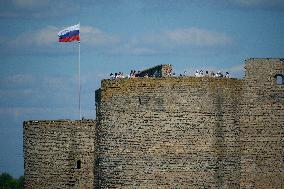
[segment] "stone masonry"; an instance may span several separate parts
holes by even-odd
[[[284,188],[284,150],[283,146],[284,132],[284,87],[283,83],[284,67],[284,59],[249,59],[246,63],[246,76],[244,80],[242,108],[243,113],[240,122],[241,123],[240,132],[241,162],[241,177],[240,184],[241,188]],[[275,76],[277,75],[282,76],[282,85],[277,85]]]
[[[94,178],[95,153],[96,136],[95,135],[95,121],[91,120],[74,121],[66,120],[58,120],[54,121],[28,121],[24,122],[24,148],[25,188],[34,189],[58,189],[69,188],[92,189],[95,182]]]
[[[222,78],[170,77],[166,78],[139,78],[131,80],[103,80],[100,93],[101,98],[98,102],[98,141],[99,183],[102,188],[224,188],[238,188],[240,172],[239,131],[240,103],[243,81],[234,79]]]
[[[141,72],[140,76],[154,76],[156,77],[109,80],[103,80],[100,89],[96,91],[96,106],[97,120],[70,121],[66,120],[48,121],[30,121],[24,122],[24,144],[26,188],[127,188],[234,188],[248,189],[255,188],[284,188],[283,155],[284,99],[284,59],[265,59],[246,59],[246,74],[244,79],[201,77],[170,77],[171,65],[160,65]]]

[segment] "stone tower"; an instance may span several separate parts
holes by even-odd
[[[284,67],[284,59],[274,59],[267,58],[263,59],[250,59],[246,60],[246,75],[244,81],[244,90],[242,106],[242,112],[240,136],[241,158],[241,187],[246,188],[283,188],[284,186],[283,180],[284,176],[284,158],[283,138],[284,128],[284,87],[283,83]]]
[[[240,165],[239,136],[240,103],[242,94],[243,80],[224,78],[212,78],[206,77],[202,78],[188,77],[163,77],[161,78],[140,78],[125,80],[103,80],[101,88],[98,92],[97,102],[98,110],[97,114],[98,128],[98,162],[99,182],[101,188],[211,188],[235,188],[239,187]]]
[[[62,189],[66,188],[87,189],[92,189],[95,182],[94,168],[96,139],[95,134],[95,121],[91,120],[74,121],[66,120],[42,121],[28,121],[24,122],[24,157],[25,179],[25,188],[30,189]]]

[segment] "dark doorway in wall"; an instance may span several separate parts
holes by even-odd
[[[280,74],[276,74],[278,75],[275,75],[276,84],[279,85],[283,85],[283,82],[284,76]]]
[[[76,168],[79,169],[81,169],[81,160],[77,160],[76,164]]]

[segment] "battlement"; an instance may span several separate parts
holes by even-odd
[[[162,64],[164,65],[159,65],[142,71],[137,75],[140,77],[145,77],[147,75],[149,77],[162,77],[171,76],[172,72],[172,66],[169,64]]]
[[[95,120],[91,119],[76,120],[64,119],[59,119],[57,120],[32,120],[24,121],[23,124],[25,126],[41,124],[43,124],[56,125],[61,123],[64,124],[69,123],[70,125],[74,125],[82,123],[95,123]]]
[[[105,98],[111,97],[118,94],[127,95],[132,92],[138,92],[136,93],[142,92],[146,90],[150,90],[161,87],[167,87],[171,90],[180,85],[190,87],[194,87],[203,86],[213,90],[217,87],[225,87],[229,88],[240,87],[242,84],[243,80],[235,78],[224,78],[202,77],[163,77],[159,78],[153,77],[143,78],[137,77],[139,78],[121,79],[114,80],[108,79],[106,80],[102,80],[101,84],[101,88],[98,90],[97,95],[102,97],[102,101]],[[97,103],[99,100],[99,98],[96,98]]]
[[[265,61],[263,60],[268,61],[284,61],[284,60],[283,56],[282,58],[268,57],[266,58],[248,58],[244,60],[246,61],[250,61],[248,60],[257,61]]]

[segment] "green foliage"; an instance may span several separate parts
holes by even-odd
[[[23,189],[24,187],[24,177],[22,176],[18,178],[20,179],[14,179],[10,174],[6,173],[2,173],[1,175],[0,173],[0,189]]]

